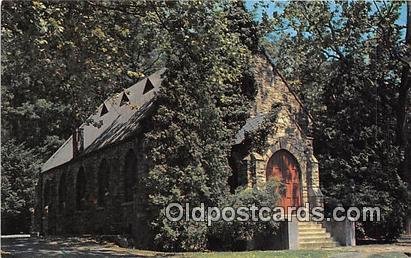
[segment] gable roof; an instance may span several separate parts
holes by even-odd
[[[101,126],[97,127],[90,124],[84,124],[79,127],[83,129],[84,137],[84,150],[80,155],[90,153],[109,145],[125,139],[133,134],[139,128],[141,119],[146,116],[153,104],[153,99],[160,86],[162,80],[160,76],[164,73],[165,69],[161,69],[148,77],[110,98],[100,105],[93,115],[87,119],[96,122],[101,121]],[[42,172],[46,171],[64,164],[73,159],[73,140],[71,136],[42,166]],[[255,130],[261,125],[264,120],[264,114],[258,114],[254,117],[250,117],[245,124],[236,134],[233,140],[233,144],[240,144],[245,138],[246,132],[250,132]],[[272,59],[267,52],[263,49],[263,53],[273,68],[275,73],[279,76],[311,121],[314,121],[309,112],[305,109],[301,101],[276,68]]]
[[[236,134],[232,142],[233,145],[241,144],[246,138],[246,134],[251,133],[258,129],[264,122],[268,114],[266,113],[259,113],[254,116],[250,117],[247,119],[245,124]],[[292,122],[296,127],[296,128],[302,135],[306,136],[305,132],[304,132],[299,124],[293,117],[289,116]],[[288,111],[285,112],[289,113]]]
[[[234,145],[242,143],[246,138],[246,134],[254,131],[258,129],[263,123],[267,113],[257,113],[255,116],[249,117],[244,125],[236,134],[232,142]],[[285,85],[290,93],[294,97],[301,109],[307,116],[310,122],[314,122],[312,115],[307,111],[302,102],[297,95],[290,86],[287,81],[278,70],[273,60],[265,48],[261,46],[261,52],[273,69],[274,74],[278,76]],[[299,131],[304,135],[306,134],[301,128],[297,121],[292,118],[293,122]]]
[[[275,74],[277,74],[284,83],[290,92],[296,100],[300,106],[302,110],[307,116],[310,121],[314,123],[315,121],[310,112],[307,110],[298,96],[294,91],[282,74],[279,72],[276,66],[274,61],[270,55],[264,47],[262,47],[262,51],[261,51],[271,65]]]
[[[245,125],[237,132],[233,140],[233,143],[234,145],[242,143],[245,139],[246,138],[246,134],[254,131],[257,130],[264,121],[266,114],[260,113],[253,117],[249,117],[246,121]]]
[[[101,126],[98,127],[91,124],[84,124],[80,126],[84,134],[84,150],[81,155],[97,150],[103,147],[120,141],[132,135],[140,125],[139,123],[153,104],[153,99],[160,86],[164,69],[162,69],[121,92],[113,96],[102,103],[94,113],[90,116],[88,120],[96,122],[100,122]],[[46,171],[66,163],[73,159],[73,138],[71,137],[42,165],[42,172]],[[129,101],[128,105],[121,105],[124,100],[124,93]]]

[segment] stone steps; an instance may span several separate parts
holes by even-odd
[[[331,238],[331,237],[330,233],[326,232],[304,232],[305,231],[301,232],[300,230],[299,235],[299,237],[302,238],[309,237],[314,236],[312,237],[321,236],[325,236],[329,238]],[[325,231],[325,229],[323,230]]]
[[[326,233],[326,232],[325,228],[315,228],[311,229],[307,228],[306,228],[299,229],[299,232],[302,233]]]
[[[411,246],[411,235],[401,235],[401,237],[397,239],[397,243],[398,245],[407,246]]]
[[[322,225],[316,222],[298,222],[299,246],[300,249],[313,249],[330,248],[338,246],[337,242],[333,240],[331,236],[322,226]]]
[[[304,231],[315,230],[320,230],[324,229],[321,225],[315,224],[317,225],[302,225],[300,226],[299,224],[299,229]],[[304,223],[306,223],[305,221]]]
[[[307,242],[305,243],[300,243],[299,245],[300,249],[313,249],[330,248],[335,247],[338,245],[334,242]]]
[[[312,236],[306,237],[308,236],[303,237],[305,236],[300,236],[299,239],[300,243],[304,243],[314,241],[324,242],[328,242],[330,239],[330,237],[322,235],[315,235],[317,236]]]

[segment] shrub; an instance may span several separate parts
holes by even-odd
[[[279,223],[272,220],[266,222],[262,221],[254,221],[250,219],[246,221],[239,221],[236,219],[231,222],[220,220],[214,223],[210,229],[209,236],[209,249],[230,250],[235,250],[244,249],[247,241],[253,240],[262,236],[271,236],[275,235],[276,231],[279,227]],[[240,207],[250,207],[254,205],[257,207],[268,207],[272,209],[276,207],[279,199],[278,189],[279,183],[273,180],[269,180],[264,188],[259,188],[256,187],[252,188],[240,187],[232,194],[230,194],[221,200],[220,206],[220,210],[225,207],[233,207],[235,210]]]

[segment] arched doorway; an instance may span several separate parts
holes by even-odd
[[[281,195],[281,199],[278,205],[287,210],[288,207],[298,207],[302,206],[301,187],[301,178],[300,167],[295,157],[289,152],[285,150],[279,150],[272,155],[268,162],[266,169],[266,176],[267,180],[273,177],[280,181],[283,185],[284,189],[280,191]]]

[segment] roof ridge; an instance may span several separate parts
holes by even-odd
[[[83,128],[84,136],[84,150],[80,155],[86,154],[123,140],[125,139],[138,129],[140,121],[141,114],[145,112],[149,112],[150,107],[145,104],[149,103],[156,95],[155,93],[159,90],[161,83],[164,69],[160,69],[150,75],[143,78],[129,87],[110,96],[101,103],[95,110],[78,128]],[[42,172],[44,172],[67,163],[75,158],[73,154],[72,135],[58,148],[42,166]],[[120,105],[122,94],[126,94],[130,104],[138,108],[133,108],[128,105],[128,108],[122,107]],[[154,88],[144,94],[142,88],[145,84],[147,78]],[[101,108],[105,106],[109,111],[101,117]],[[100,126],[95,126],[93,122],[99,121],[104,121]],[[94,121],[88,124],[87,121]]]
[[[265,47],[261,46],[261,51],[265,57],[266,57],[273,69],[275,73],[279,76],[286,86],[290,92],[294,97],[297,101],[301,107],[303,111],[309,118],[314,123],[315,121],[310,112],[306,109],[304,105],[298,96],[290,86],[287,81],[284,77],[279,71],[276,66],[273,60],[269,54]]]

